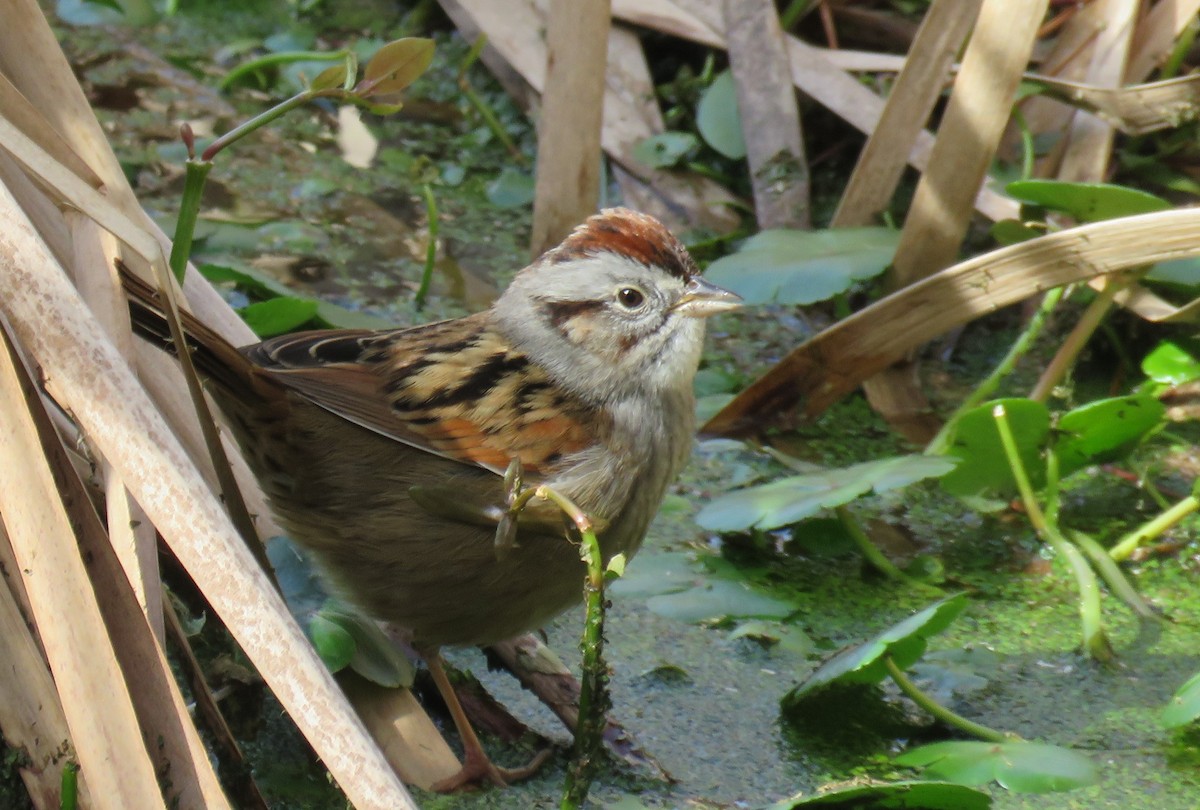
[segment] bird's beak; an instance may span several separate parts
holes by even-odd
[[[742,304],[742,298],[736,294],[711,283],[695,275],[686,284],[684,294],[674,306],[673,310],[686,316],[701,318],[738,309]]]

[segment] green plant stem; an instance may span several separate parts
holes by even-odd
[[[1090,561],[1092,566],[1106,582],[1110,589],[1115,594],[1140,617],[1148,619],[1158,619],[1157,615],[1152,608],[1138,593],[1106,550],[1092,537],[1082,532],[1070,531],[1070,538],[1082,551]]]
[[[941,589],[911,577],[901,570],[884,555],[874,544],[847,507],[837,506],[834,511],[843,528],[855,542],[863,556],[872,566],[890,579],[903,582],[916,588],[941,594]]]
[[[435,198],[430,185],[427,183],[423,185],[423,193],[425,201],[428,225],[426,256],[420,283],[414,299],[415,308],[420,311],[424,306],[431,283],[436,258],[439,227],[438,209]]]
[[[212,162],[189,159],[186,164],[185,186],[182,195],[169,261],[170,268],[176,280],[182,285],[185,277],[187,263],[191,253],[195,229],[197,223],[203,189],[208,175],[212,168]]]
[[[1031,318],[1023,331],[1014,342],[1005,356],[990,373],[958,407],[924,451],[928,455],[938,455],[945,452],[956,419],[963,413],[978,406],[991,397],[1005,377],[1012,372],[1018,362],[1030,349],[1045,327],[1049,316],[1064,295],[1065,287],[1049,290],[1043,297],[1041,304]]]
[[[478,58],[487,42],[487,36],[481,33],[459,67],[458,85],[463,95],[480,116],[484,123],[518,163],[523,166],[528,164],[528,161],[485,100],[477,94],[469,80],[468,73],[469,69]]]
[[[221,150],[254,131],[272,122],[288,112],[312,100],[320,95],[318,91],[305,90],[241,124],[212,142],[204,151],[201,156],[201,161],[211,161]]]
[[[559,810],[577,810],[583,806],[602,754],[602,736],[611,703],[608,692],[608,669],[603,657],[605,601],[604,596],[604,562],[601,549],[590,519],[568,498],[543,485],[536,488],[536,496],[553,502],[572,519],[581,537],[580,554],[587,567],[585,590],[586,615],[584,633],[581,641],[582,661],[581,685],[578,707],[579,711],[572,762],[567,771]]]
[[[1084,648],[1097,660],[1107,661],[1112,659],[1112,651],[1103,629],[1100,601],[1100,592],[1095,574],[1080,551],[1061,534],[1056,525],[1048,521],[1037,501],[1022,461],[1003,406],[997,404],[994,413],[998,433],[1028,516],[1038,536],[1068,563],[1076,580],[1080,596],[1079,607]]]
[[[1036,160],[1036,153],[1033,133],[1019,107],[1014,106],[1012,110],[1012,119],[1018,128],[1022,150],[1022,157],[1021,180],[1028,180],[1033,176]]]
[[[234,68],[222,78],[218,84],[218,90],[223,92],[247,74],[253,73],[265,68],[281,64],[286,64],[304,61],[335,61],[345,58],[346,50],[328,52],[294,51],[274,53],[250,60],[239,65]]]
[[[1178,37],[1170,54],[1161,67],[1159,73],[1159,80],[1165,80],[1175,77],[1179,72],[1180,68],[1190,51],[1200,29],[1200,23],[1194,17]]]
[[[1098,327],[1110,308],[1116,295],[1126,285],[1114,279],[1108,279],[1104,288],[1089,305],[1038,380],[1028,398],[1040,402],[1045,402],[1051,392],[1064,378],[1077,357]]]
[[[780,26],[783,31],[788,32],[808,13],[815,7],[813,0],[792,0],[780,15]]]
[[[79,765],[73,761],[69,761],[64,764],[61,774],[60,805],[60,810],[76,810],[78,799],[78,777]]]
[[[1015,735],[1002,732],[969,720],[938,703],[914,684],[894,661],[891,655],[884,655],[883,661],[889,675],[903,693],[921,708],[939,720],[970,735],[986,741],[1000,743],[1021,740]]]
[[[1126,535],[1111,548],[1108,553],[1112,560],[1119,562],[1126,560],[1140,544],[1147,540],[1157,537],[1189,515],[1200,509],[1200,500],[1194,495],[1190,495],[1153,519]]]

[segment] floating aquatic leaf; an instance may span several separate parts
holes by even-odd
[[[932,777],[966,785],[978,785],[993,781],[1014,792],[1027,793],[1041,793],[1069,790],[1095,783],[1099,775],[1095,765],[1086,757],[1074,751],[1049,744],[1020,741],[998,743],[975,741],[952,741],[932,744],[911,750],[896,758],[896,764],[922,768]]]
[[[963,785],[946,782],[902,781],[883,784],[857,785],[827,791],[806,798],[796,797],[777,802],[761,810],[800,810],[811,807],[829,808],[833,810],[985,810],[991,806],[991,798],[985,793]]]
[[[884,661],[885,656],[890,656],[895,665],[903,670],[913,665],[924,653],[928,638],[946,628],[967,606],[967,594],[960,593],[939,601],[882,632],[865,643],[842,651],[826,662],[784,697],[785,705],[794,705],[820,688],[833,683],[875,684],[888,676]]]
[[[1188,724],[1200,717],[1200,673],[1197,673],[1181,686],[1176,692],[1167,706],[1162,713],[1161,718],[1162,724],[1170,729]]]
[[[783,618],[795,611],[795,605],[755,590],[746,583],[720,579],[711,579],[687,590],[655,596],[647,600],[647,605],[651,611],[668,618],[686,622],[699,622],[726,618],[763,617]]]
[[[714,261],[704,273],[707,279],[738,294],[749,304],[808,304],[827,299],[846,291],[856,282],[879,275],[891,263],[899,238],[899,231],[880,227],[863,227],[809,231],[775,229],[763,231],[746,240],[738,252]]]
[[[767,530],[792,524],[823,509],[842,505],[870,491],[881,492],[902,487],[922,479],[944,475],[954,467],[956,460],[944,457],[913,455],[886,458],[842,468],[786,478],[728,493],[715,499],[704,507],[696,516],[697,524],[714,531],[738,531],[754,528]]]

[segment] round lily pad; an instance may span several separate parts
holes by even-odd
[[[1050,430],[1050,416],[1045,404],[1026,399],[1013,398],[990,402],[961,414],[952,425],[952,438],[946,454],[960,459],[958,465],[941,479],[942,486],[948,492],[961,498],[1015,492],[1015,481],[1001,442],[994,414],[996,405],[1003,405],[1024,466],[1036,487],[1044,480],[1044,465],[1040,454]]]
[[[991,799],[987,794],[963,785],[945,782],[904,781],[895,783],[860,785],[831,790],[806,798],[798,797],[784,800],[771,805],[763,810],[799,810],[810,807],[837,808],[844,810],[985,810],[991,806]]]
[[[1169,728],[1179,727],[1190,723],[1200,717],[1200,674],[1199,672],[1180,687],[1162,713],[1161,718],[1163,725]]]

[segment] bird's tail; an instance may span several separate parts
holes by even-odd
[[[201,376],[232,392],[255,388],[252,365],[236,347],[189,312],[180,309],[180,317],[188,347],[197,370]],[[164,310],[161,293],[152,285],[135,274],[118,259],[117,266],[122,286],[128,300],[133,331],[154,345],[174,355],[177,351]]]

